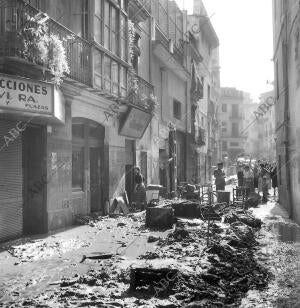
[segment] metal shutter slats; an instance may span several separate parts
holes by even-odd
[[[22,188],[23,184],[22,167],[22,140],[20,135],[15,140],[9,142],[8,146],[3,147],[0,153],[0,241],[6,240],[21,235],[23,227],[23,207]],[[4,136],[12,138],[8,133],[10,129],[15,128],[16,123],[4,120],[0,120],[0,147],[5,144]]]

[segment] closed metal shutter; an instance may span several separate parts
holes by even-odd
[[[22,140],[21,135],[15,139],[8,133],[12,129],[16,128],[16,122],[12,122],[3,120],[0,120],[0,199],[0,241],[6,240],[21,235],[23,227],[23,206],[22,187],[23,183],[22,168]],[[4,136],[14,139],[14,140],[6,144],[5,141]]]

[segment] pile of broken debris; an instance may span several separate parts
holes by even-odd
[[[156,207],[148,208],[145,221],[141,222],[139,228],[145,228],[149,233],[148,242],[156,242],[156,249],[142,254],[135,260],[128,260],[125,256],[116,254],[106,255],[98,259],[99,267],[90,271],[84,275],[79,275],[69,278],[63,278],[57,283],[58,287],[55,291],[47,292],[35,298],[23,301],[23,306],[63,307],[198,307],[238,307],[248,291],[254,289],[261,289],[266,287],[271,277],[270,273],[256,261],[255,252],[258,248],[257,235],[262,223],[249,212],[238,207],[222,205],[217,206],[211,211],[191,201],[182,200],[180,201],[168,200]],[[163,238],[151,235],[151,228],[167,227],[171,227],[167,236]],[[161,221],[154,225],[153,221]]]

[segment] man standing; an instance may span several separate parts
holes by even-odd
[[[225,190],[225,174],[223,170],[223,163],[219,162],[217,166],[218,166],[218,169],[215,170],[214,173],[215,180],[216,190]]]
[[[135,167],[135,178],[134,176],[135,184],[135,201],[137,206],[140,210],[144,210],[146,206],[146,191],[144,182],[144,178],[139,167]]]

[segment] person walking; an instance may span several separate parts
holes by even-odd
[[[224,191],[225,189],[225,174],[223,170],[223,163],[219,162],[217,166],[218,166],[218,169],[214,170],[214,174],[215,180],[216,190],[220,190]]]
[[[263,176],[262,181],[262,191],[263,193],[262,202],[265,203],[268,201],[268,187],[267,176],[265,176],[267,175]]]
[[[254,176],[252,171],[248,165],[247,164],[244,168],[243,179],[244,177],[244,186],[249,189],[249,192],[253,192],[254,190]]]
[[[237,168],[237,173],[238,183],[238,187],[242,187],[244,183],[243,184],[244,177],[243,173],[243,169],[242,165],[238,163]]]
[[[271,171],[271,175],[270,173],[271,177],[272,185],[274,192],[274,197],[276,193],[276,188],[278,188],[277,177],[277,167],[275,162],[273,165],[273,167]]]
[[[254,183],[254,190],[257,189],[258,189],[258,185],[259,171],[258,166],[255,162],[253,169]]]

